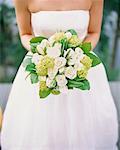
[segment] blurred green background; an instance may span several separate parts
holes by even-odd
[[[14,78],[20,64],[23,59],[26,52],[26,51],[21,45],[19,36],[15,17],[15,13],[13,5],[12,5],[10,0],[0,0],[0,82],[12,82]],[[109,80],[116,81],[120,80],[120,0],[105,0],[104,9],[104,14],[103,19],[102,30],[100,40],[95,50],[94,50],[99,56],[102,60],[105,66]]]

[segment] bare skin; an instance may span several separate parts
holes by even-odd
[[[61,11],[66,10],[64,11],[71,10],[89,10],[90,12],[90,21],[88,30],[88,34],[84,41],[87,42],[91,42],[92,44],[92,46],[93,50],[96,46],[98,42],[100,36],[101,28],[102,17],[103,7],[103,0],[59,0],[25,0],[14,0],[15,7],[17,19],[19,30],[20,35],[23,46],[28,50],[30,50],[30,47],[29,42],[32,37],[34,37],[34,36],[31,25],[31,13],[35,12],[44,11],[42,10],[49,11],[53,10],[57,11]]]

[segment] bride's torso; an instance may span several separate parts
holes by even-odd
[[[31,14],[31,22],[33,31],[36,37],[40,35],[49,37],[49,36],[53,34],[57,31],[65,31],[69,29],[75,29],[78,33],[79,37],[83,40],[86,37],[88,29],[89,24],[89,20],[90,16],[89,15],[89,11],[85,10],[73,10],[69,11],[41,11],[34,13]]]

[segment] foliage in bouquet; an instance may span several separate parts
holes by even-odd
[[[57,32],[49,38],[43,37],[42,36],[33,38],[30,42],[32,54],[31,56],[27,56],[23,62],[23,66],[24,66],[26,71],[29,72],[30,79],[32,84],[37,83],[39,83],[39,94],[40,98],[44,98],[51,94],[51,93],[57,95],[66,90],[66,89],[70,89],[77,88],[81,90],[88,90],[90,89],[90,85],[88,80],[87,79],[88,72],[90,68],[95,66],[101,63],[100,59],[93,53],[89,50],[91,50],[91,43],[83,43],[79,38],[75,30],[71,29],[65,32]]]

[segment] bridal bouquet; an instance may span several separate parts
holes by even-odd
[[[72,89],[77,88],[81,90],[88,90],[90,89],[90,85],[88,80],[87,79],[88,72],[90,68],[95,66],[101,63],[100,59],[93,53],[89,50],[91,50],[91,43],[82,43],[77,34],[75,30],[71,29],[65,32],[59,31],[61,32],[56,32],[55,34],[48,38],[44,37],[37,37],[33,38],[30,42],[32,54],[28,56],[27,57],[23,62],[23,66],[25,67],[25,72],[26,70],[29,74],[28,75],[30,78],[32,84],[35,83],[39,83],[39,94],[40,98],[44,98],[48,96],[50,94],[58,95],[59,94],[63,91],[67,89]]]

